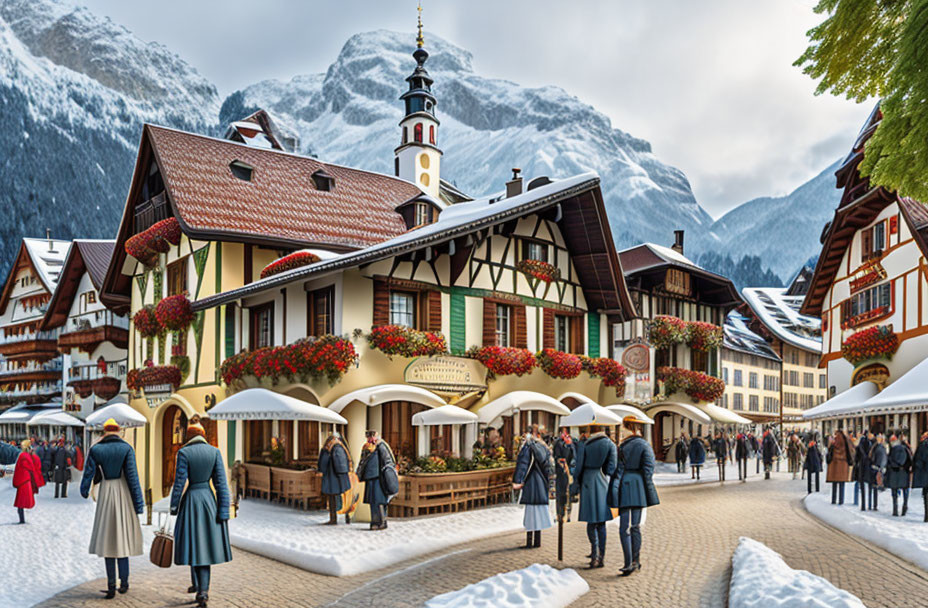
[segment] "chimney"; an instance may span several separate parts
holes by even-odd
[[[685,254],[684,253],[684,230],[675,230],[674,233],[675,241],[672,249],[681,255]]]
[[[520,176],[521,170],[520,168],[513,168],[512,171],[513,175],[511,180],[506,183],[506,197],[509,198],[516,196],[522,193],[522,177]]]
[[[54,246],[53,242],[51,238],[50,228],[46,228],[46,236],[48,243],[49,247],[49,251],[54,251]]]

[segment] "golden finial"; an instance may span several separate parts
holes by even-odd
[[[420,1],[417,8],[418,14],[418,34],[416,39],[417,43],[417,48],[423,48],[424,44],[423,29],[421,17],[422,9]]]

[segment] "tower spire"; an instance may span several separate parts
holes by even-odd
[[[421,1],[417,5],[418,19],[418,32],[416,40],[417,44],[417,48],[423,48],[424,45],[423,28],[421,17],[422,11]]]

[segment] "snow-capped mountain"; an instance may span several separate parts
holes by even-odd
[[[443,150],[442,177],[469,194],[480,195],[501,190],[513,167],[521,167],[526,178],[542,175],[562,177],[592,170],[601,175],[603,192],[614,235],[620,248],[645,241],[672,242],[672,229],[685,228],[688,239],[698,239],[707,232],[712,219],[696,201],[684,173],[661,162],[652,152],[649,143],[613,127],[608,117],[557,87],[527,88],[508,81],[482,77],[474,72],[471,53],[431,34],[425,46],[431,55],[425,66],[433,78],[441,124],[438,144]],[[262,81],[230,96],[223,105],[220,121],[225,124],[261,106],[295,127],[301,135],[302,150],[327,161],[393,174],[393,148],[399,144],[402,104],[398,99],[415,64],[411,56],[414,40],[409,33],[378,31],[351,36],[325,74],[300,75],[287,82],[275,80]]]
[[[162,45],[143,42],[126,29],[83,8],[55,0],[0,0],[0,149],[0,203],[6,211],[0,229],[0,267],[9,267],[22,236],[44,236],[47,227],[54,238],[113,237],[118,224],[133,168],[142,122],[152,122],[200,132],[216,132],[220,101],[215,87]]]
[[[723,257],[727,255],[736,261],[745,256],[756,256],[785,283],[791,280],[803,265],[812,257],[816,257],[821,249],[820,238],[826,223],[831,220],[839,202],[841,193],[835,186],[835,172],[840,164],[836,161],[822,172],[786,196],[757,198],[742,204],[728,212],[711,225],[714,247],[705,247],[706,243],[699,243],[699,252],[713,251]]]

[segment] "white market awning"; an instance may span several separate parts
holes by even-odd
[[[478,416],[474,413],[454,405],[445,405],[414,414],[412,417],[412,426],[432,426],[465,424],[477,422]]]
[[[60,402],[44,406],[30,405],[21,405],[15,406],[0,414],[0,423],[23,424],[28,422],[37,415],[62,411]]]
[[[859,412],[865,403],[879,393],[878,387],[872,382],[864,381],[838,394],[817,406],[806,410],[802,413],[803,419],[808,420],[836,417],[854,412]]]
[[[560,421],[559,426],[571,427],[593,425],[602,425],[606,426],[621,425],[622,421],[621,415],[595,403],[589,402],[581,405],[576,408]]]
[[[711,424],[712,420],[709,415],[691,404],[676,402],[661,402],[647,408],[646,412],[650,417],[655,418],[658,413],[665,412],[677,414],[701,424]]]
[[[31,420],[27,422],[27,426],[55,426],[78,427],[84,427],[85,423],[79,419],[63,411],[52,411],[54,412],[41,413],[34,416]]]
[[[566,416],[570,414],[570,409],[559,401],[544,394],[531,391],[512,391],[484,405],[477,413],[479,422],[487,424],[502,416],[511,415],[515,410],[526,411],[544,411],[561,416]]]
[[[624,419],[627,416],[635,417],[639,422],[646,424],[654,424],[654,420],[646,415],[642,410],[633,406],[625,404],[615,404],[613,405],[605,406],[607,410],[611,411]]]
[[[119,424],[121,428],[129,428],[142,427],[147,424],[147,420],[144,415],[134,409],[118,397],[108,402],[109,404],[95,411],[86,417],[85,424],[88,429],[101,431],[107,419],[113,418]]]
[[[305,420],[336,424],[347,424],[347,420],[336,412],[324,407],[307,402],[263,388],[251,388],[239,392],[225,399],[209,410],[206,415],[211,419],[218,420]]]
[[[581,403],[596,403],[593,399],[581,393],[573,392],[566,392],[558,397],[558,401],[562,402],[566,399],[573,399]]]
[[[338,398],[328,405],[328,409],[335,412],[339,413],[353,401],[358,401],[370,407],[393,401],[407,401],[435,408],[448,405],[441,397],[423,388],[404,384],[386,384],[357,390]]]
[[[862,414],[897,413],[928,410],[928,384],[925,379],[928,375],[928,358],[926,358],[876,395],[867,400],[862,406],[857,413]],[[872,382],[863,382],[853,388]]]
[[[695,406],[696,407],[703,410],[713,421],[723,424],[752,424],[752,421],[732,411],[712,403],[703,403]]]

